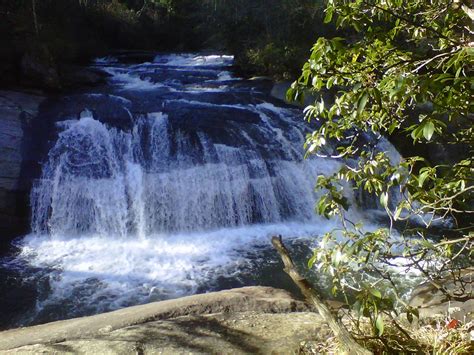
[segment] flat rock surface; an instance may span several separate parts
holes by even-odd
[[[329,330],[317,313],[312,313],[306,304],[293,298],[287,291],[266,287],[246,287],[242,288],[192,296],[126,308],[108,313],[0,332],[0,353],[75,353],[104,354],[207,353],[290,353],[297,350],[300,342],[328,335]]]
[[[178,317],[170,320],[154,321],[138,325],[127,327],[86,339],[73,340],[44,345],[27,346],[4,352],[6,354],[37,354],[41,353],[54,354],[181,354],[185,353],[202,354],[290,354],[297,353],[301,343],[305,341],[327,338],[330,334],[330,330],[317,313],[303,312],[284,314],[249,312],[240,312]]]

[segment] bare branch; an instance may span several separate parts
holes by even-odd
[[[346,349],[348,354],[365,355],[372,354],[371,352],[357,343],[341,322],[337,320],[335,316],[331,312],[329,308],[306,279],[300,275],[296,268],[288,251],[284,245],[281,236],[274,236],[272,239],[272,243],[279,254],[285,266],[284,270],[292,279],[301,291],[307,300],[315,306],[322,317],[329,325],[331,329],[340,342]]]

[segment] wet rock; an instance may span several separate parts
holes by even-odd
[[[81,88],[85,86],[94,86],[104,84],[109,76],[108,74],[100,70],[88,67],[79,66],[71,65],[63,65],[60,69],[60,75],[61,83],[63,87],[72,88]]]
[[[169,103],[163,111],[173,120],[182,122],[181,124],[195,129],[212,128],[226,129],[229,121],[236,121],[245,124],[258,124],[260,121],[260,116],[256,113],[243,108],[221,106],[217,111],[215,107],[207,107],[204,105],[198,105],[178,103],[179,104]]]
[[[289,89],[291,85],[291,81],[285,81],[281,82],[276,82],[273,86],[271,90],[271,96],[281,100],[286,101],[286,93],[288,89]]]
[[[270,95],[276,98],[286,102],[288,104],[293,105],[299,107],[305,107],[309,105],[313,105],[316,99],[315,95],[308,92],[305,95],[303,103],[297,102],[288,102],[286,99],[286,94],[289,88],[291,87],[292,81],[284,81],[280,82],[276,82],[271,89]],[[324,98],[326,102],[330,102],[332,100],[327,92],[323,92]]]
[[[111,53],[120,63],[129,64],[133,64],[143,62],[152,62],[156,56],[156,52],[144,51],[122,50]]]
[[[30,48],[23,56],[20,63],[21,81],[23,85],[44,89],[57,89],[61,88],[60,80],[57,68],[53,58],[46,46],[36,45]]]
[[[9,91],[0,91],[0,236],[0,249],[8,243],[9,237],[17,235],[27,229],[28,203],[28,189],[21,184],[22,165],[24,160],[23,151],[24,139],[24,126],[31,120],[35,118],[38,112],[39,105],[45,97],[41,96]]]
[[[71,120],[77,120],[83,115],[85,110],[91,111],[95,119],[105,123],[111,127],[116,127],[125,130],[131,129],[132,123],[132,116],[130,109],[132,105],[130,101],[122,97],[113,95],[96,93],[98,94],[76,94],[57,98],[54,102],[50,102],[44,110],[43,114],[48,116],[52,120],[56,121]]]

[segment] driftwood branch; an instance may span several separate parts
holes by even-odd
[[[272,239],[272,243],[279,254],[284,264],[284,270],[291,278],[301,291],[307,300],[314,305],[323,319],[327,322],[334,334],[348,354],[365,355],[373,354],[372,353],[357,343],[341,322],[340,323],[331,312],[329,308],[307,280],[299,274],[288,251],[284,245],[280,236],[274,236]]]
[[[474,9],[472,9],[468,6],[466,4],[462,4],[461,7],[464,12],[468,15],[470,19],[474,21]]]

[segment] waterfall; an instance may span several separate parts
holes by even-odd
[[[109,127],[94,118],[91,112],[85,111],[78,120],[63,122],[63,130],[51,150],[41,178],[32,193],[32,229],[35,234],[68,235],[97,235],[125,237],[139,231],[146,235],[169,232],[198,231],[227,227],[244,226],[259,223],[276,223],[286,221],[306,222],[314,219],[313,206],[316,198],[312,190],[316,174],[332,173],[338,164],[321,159],[303,160],[301,156],[294,160],[266,160],[255,150],[213,143],[205,134],[199,134],[196,142],[191,143],[191,138],[179,130],[171,137],[167,115],[159,112],[138,118],[129,133]],[[282,143],[287,145],[285,152],[296,154],[296,149],[282,137]],[[268,123],[267,130],[278,139],[278,134],[284,135]],[[250,140],[251,147],[257,143]]]
[[[340,162],[320,158],[304,159],[303,144],[306,134],[315,129],[303,121],[301,111],[269,97],[265,82],[248,81],[234,77],[230,70],[233,57],[215,56],[187,55],[158,55],[152,62],[133,65],[121,63],[120,58],[101,58],[93,64],[112,75],[106,87],[64,97],[50,109],[57,115],[57,135],[43,164],[42,173],[31,192],[32,232],[20,242],[20,256],[30,280],[47,277],[48,287],[42,292],[27,321],[37,322],[100,312],[129,305],[205,291],[222,278],[233,280],[251,279],[263,273],[261,252],[269,248],[269,236],[276,233],[292,238],[303,238],[311,244],[311,238],[331,230],[337,222],[324,220],[313,212],[317,195],[314,189],[316,175],[334,173],[340,166]],[[350,210],[355,219],[361,218],[356,207]]]

